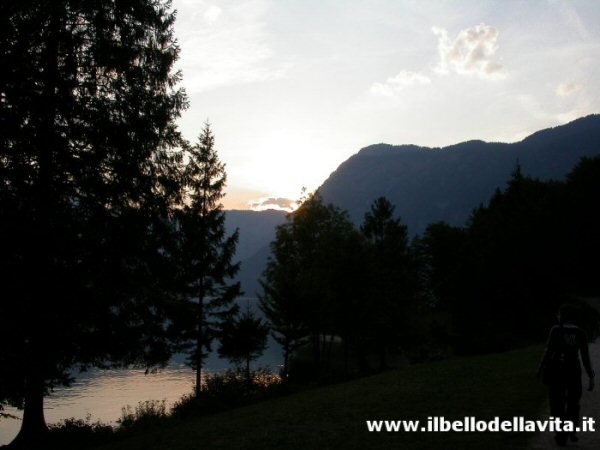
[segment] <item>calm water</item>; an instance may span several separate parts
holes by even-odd
[[[48,423],[56,423],[62,419],[72,417],[85,419],[90,414],[92,421],[98,420],[108,423],[114,423],[121,415],[121,408],[127,405],[136,406],[140,401],[151,400],[166,400],[169,407],[183,395],[192,392],[196,374],[182,363],[174,362],[158,373],[145,375],[143,370],[125,370],[91,371],[77,378],[71,387],[58,389],[45,399],[45,416]],[[13,419],[0,419],[0,445],[9,443],[19,430],[20,421]],[[277,370],[280,357],[278,350],[269,349],[265,354],[253,367],[259,365]],[[212,372],[224,370],[228,367],[226,362],[212,357],[207,364],[207,370]],[[22,412],[8,407],[5,412],[20,416]]]
[[[90,414],[93,422],[99,420],[106,423],[115,423],[121,416],[121,408],[127,405],[136,406],[140,401],[165,399],[169,407],[183,395],[192,392],[195,374],[190,368],[185,366],[183,357],[177,357],[167,367],[158,373],[145,375],[143,370],[118,370],[102,371],[96,370],[81,374],[69,388],[56,389],[45,401],[45,416],[48,423],[56,423],[63,419],[72,417],[84,419]],[[282,362],[281,350],[275,342],[271,341],[263,357],[254,363],[252,367],[268,367],[275,371]],[[0,419],[0,445],[9,443],[16,435],[20,427],[20,421],[13,419]],[[220,372],[230,367],[227,362],[212,355],[206,360],[206,372]],[[22,412],[12,408],[8,408],[4,411],[21,417]]]

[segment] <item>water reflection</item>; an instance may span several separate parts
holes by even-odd
[[[169,407],[184,394],[191,392],[195,376],[191,369],[180,364],[174,364],[157,373],[145,375],[145,370],[125,370],[91,371],[82,375],[68,388],[56,389],[45,401],[45,415],[48,423],[56,423],[62,419],[71,417],[80,418],[85,418],[89,415],[92,421],[98,420],[108,423],[114,423],[120,416],[122,407],[128,405],[136,406],[138,402],[146,400],[166,400]],[[0,423],[0,445],[10,442],[19,430],[20,421],[12,419],[2,419]],[[22,412],[13,408],[7,408],[6,412],[22,417]]]
[[[166,368],[154,374],[150,373],[146,375],[144,370],[132,369],[110,370],[93,370],[78,375],[75,382],[68,388],[56,389],[45,401],[45,415],[48,423],[56,423],[63,419],[72,417],[84,419],[90,414],[92,422],[99,420],[106,423],[115,423],[121,415],[121,408],[127,405],[136,406],[140,401],[165,399],[168,407],[184,395],[192,392],[195,374],[191,369],[184,364],[185,358],[182,354],[173,359]],[[279,346],[270,339],[266,352],[252,367],[266,367],[276,372],[281,364],[281,352]],[[20,421],[13,419],[0,419],[0,445],[9,443],[16,435],[20,427]],[[210,355],[206,362],[206,372],[219,372],[229,368],[229,364],[215,355]],[[6,412],[22,418],[22,412],[12,408],[6,408]]]

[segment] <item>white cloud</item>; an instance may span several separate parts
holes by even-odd
[[[296,201],[287,198],[275,197],[264,197],[259,199],[250,201],[248,202],[248,206],[253,210],[257,211],[261,211],[269,209],[273,209],[287,211],[292,211],[296,209],[298,205]]]
[[[210,24],[214,23],[218,20],[222,13],[222,9],[217,6],[213,5],[210,5],[206,10],[204,13],[204,17],[206,21]]]
[[[584,40],[588,40],[593,39],[593,35],[589,31],[573,3],[568,1],[561,1],[560,4],[560,10],[568,26],[575,30],[578,34],[580,38]]]
[[[453,41],[449,36],[446,29],[433,26],[432,31],[438,38],[438,48],[440,59],[436,72],[443,74],[453,72],[464,75],[476,76],[481,79],[494,80],[505,78],[507,73],[503,66],[495,61],[499,33],[497,29],[491,26],[483,23],[460,31]]]
[[[176,0],[174,4],[178,11],[176,31],[181,50],[180,67],[183,72],[184,85],[189,94],[206,91],[218,87],[277,79],[283,76],[287,66],[276,61],[274,52],[270,44],[271,38],[266,26],[269,9],[268,0],[250,0],[245,2],[223,1],[217,6],[206,1],[188,0]]]
[[[556,95],[560,97],[567,97],[580,91],[583,89],[583,85],[579,83],[573,82],[566,82],[558,85],[556,91]]]
[[[564,102],[548,96],[540,97],[529,94],[525,94],[517,97],[518,104],[535,123],[540,123],[545,125],[537,125],[528,131],[531,132],[544,127],[567,123],[581,117],[597,112],[594,103],[586,96],[578,96],[574,97],[573,101]]]
[[[421,85],[428,84],[431,82],[430,78],[420,73],[403,70],[396,75],[387,79],[385,83],[378,82],[373,84],[370,89],[370,92],[375,95],[391,96],[404,89],[407,87],[414,85]]]

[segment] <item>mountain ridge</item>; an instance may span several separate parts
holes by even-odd
[[[354,222],[360,223],[374,200],[380,196],[387,196],[397,207],[396,211],[409,227],[411,234],[421,233],[429,223],[444,220],[453,225],[463,225],[475,206],[487,201],[497,188],[504,186],[516,164],[520,164],[524,174],[543,179],[562,179],[582,156],[594,156],[600,153],[600,115],[593,114],[563,125],[538,131],[515,143],[489,142],[474,139],[444,147],[426,147],[411,145],[376,144],[364,148],[341,164],[318,189],[324,200],[348,211]]]
[[[351,218],[358,226],[372,203],[378,196],[386,196],[396,207],[396,213],[408,227],[411,235],[421,234],[429,223],[444,221],[457,226],[464,225],[474,208],[488,201],[496,189],[504,187],[516,165],[520,164],[523,174],[542,179],[562,179],[577,163],[581,157],[600,155],[600,114],[593,114],[562,125],[537,131],[515,143],[490,142],[474,139],[443,147],[423,147],[411,144],[395,145],[381,143],[365,147],[339,165],[318,189],[324,200],[348,211]],[[285,221],[286,212],[227,211],[227,229],[229,233],[240,227],[240,241],[236,258],[242,261],[242,269],[238,277],[247,296],[253,296],[260,288],[258,280],[268,260],[270,242],[275,238],[275,227]]]

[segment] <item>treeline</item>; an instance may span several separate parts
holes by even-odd
[[[385,366],[387,350],[392,346],[407,342],[406,338],[413,330],[410,310],[418,306],[419,288],[417,266],[408,243],[407,229],[394,215],[394,208],[385,198],[378,199],[367,214],[360,230],[355,229],[347,214],[332,205],[325,205],[317,193],[306,198],[297,211],[289,215],[287,223],[278,227],[275,240],[272,244],[272,256],[264,275],[264,293],[261,304],[277,339],[284,349],[284,374],[286,376],[290,357],[295,351],[304,346],[309,347],[314,367],[309,368],[314,376],[330,368],[334,347],[340,338],[343,344],[344,364],[350,364],[351,351],[357,356],[361,370],[367,369],[367,355],[377,349],[380,366]]]
[[[262,307],[284,352],[284,375],[302,355],[308,356],[313,377],[331,373],[336,356],[342,355],[344,373],[387,367],[387,357],[400,355],[413,360],[442,356],[452,352],[465,353],[501,350],[542,339],[558,305],[568,301],[578,303],[587,311],[582,318],[591,332],[597,323],[597,314],[580,300],[585,297],[597,295],[600,289],[598,256],[600,252],[600,158],[581,160],[564,181],[542,181],[523,176],[518,164],[504,190],[498,190],[486,206],[478,206],[465,227],[454,227],[442,222],[430,225],[423,234],[409,241],[408,231],[394,211],[394,206],[384,197],[375,201],[358,229],[353,225],[345,211],[324,203],[318,193],[309,196],[278,230],[272,246],[272,256],[263,277]]]
[[[600,249],[600,157],[591,159],[583,158],[563,181],[541,181],[524,176],[517,165],[504,191],[498,190],[486,206],[477,207],[465,228],[456,228],[442,223],[430,225],[418,242],[424,259],[425,272],[438,309],[451,313],[453,340],[461,351],[499,350],[529,339],[538,340],[554,317],[557,307],[564,302],[578,303],[585,311],[581,318],[590,333],[594,332],[598,314],[581,300],[599,295],[600,287],[598,253]]]

